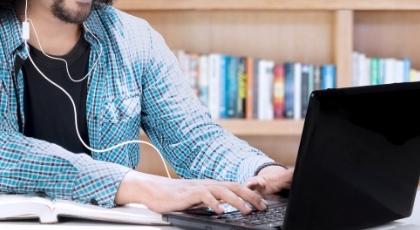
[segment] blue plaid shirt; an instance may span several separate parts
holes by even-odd
[[[99,58],[99,62],[88,82],[88,92],[86,108],[89,140],[92,147],[102,149],[127,140],[140,139],[140,126],[146,133],[179,175],[184,178],[210,178],[218,180],[242,182],[253,175],[260,165],[273,161],[261,152],[237,138],[213,122],[208,112],[194,95],[174,56],[161,36],[145,21],[121,12],[110,6],[93,11],[84,25],[89,30],[83,35],[91,46],[90,67],[96,61],[102,46],[103,53]],[[61,199],[69,199],[84,203],[95,201],[103,207],[113,207],[115,195],[121,181],[127,172],[135,168],[139,161],[139,146],[134,144],[106,153],[92,153],[92,157],[85,154],[74,154],[56,145],[44,141],[26,137],[19,130],[18,107],[23,111],[23,91],[23,76],[21,70],[14,74],[14,61],[17,56],[26,61],[28,54],[21,39],[21,25],[14,12],[11,10],[0,13],[0,137],[0,193],[43,193],[52,198]],[[25,126],[24,114],[20,113],[21,126]],[[91,33],[98,37],[99,43],[94,38]],[[69,115],[69,123],[74,118]]]

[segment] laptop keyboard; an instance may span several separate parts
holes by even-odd
[[[269,205],[267,209],[263,211],[254,211],[247,215],[243,215],[239,212],[233,212],[220,215],[217,219],[230,223],[235,224],[258,225],[266,225],[274,227],[283,225],[285,215],[287,206],[287,202],[278,203]]]

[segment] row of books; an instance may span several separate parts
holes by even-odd
[[[404,82],[416,81],[420,81],[420,75],[419,71],[412,69],[411,60],[407,58],[403,59],[388,58],[372,57],[368,57],[364,54],[356,52],[352,56],[353,62],[353,77],[352,82],[354,86],[376,85],[381,84],[399,83]]]
[[[313,90],[332,88],[336,88],[336,66],[327,64],[320,66],[291,62],[280,64],[270,60],[247,57],[239,57],[221,54],[206,54],[202,55],[186,53],[185,51],[174,51],[177,57],[182,70],[188,78],[192,87],[203,104],[208,107],[212,117],[216,119],[241,118],[264,120],[270,120],[284,118],[299,120],[305,117],[310,95]]]

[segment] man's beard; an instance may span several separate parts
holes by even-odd
[[[91,12],[93,3],[90,7],[86,7],[79,9],[81,10],[75,11],[69,10],[65,8],[64,0],[54,0],[53,4],[51,7],[53,15],[59,19],[65,22],[75,24],[80,24],[84,22],[89,16]]]

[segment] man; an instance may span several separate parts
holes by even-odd
[[[29,47],[24,46],[21,36],[21,23],[25,17],[25,0],[3,0],[0,29],[0,117],[0,193],[42,193],[52,198],[69,199],[85,203],[92,203],[107,207],[135,202],[144,204],[151,209],[158,212],[181,210],[198,205],[205,205],[221,213],[219,203],[223,200],[245,213],[252,211],[247,202],[261,211],[267,207],[260,195],[274,193],[290,185],[292,172],[276,164],[262,153],[238,139],[214,123],[206,110],[194,96],[183,76],[174,57],[159,34],[144,21],[121,12],[113,8],[110,0],[28,0],[28,15],[34,26],[30,32]],[[138,163],[138,145],[132,144],[104,153],[91,152],[79,142],[73,122],[73,111],[69,100],[59,90],[44,79],[28,59],[29,54],[42,72],[70,93],[78,110],[78,124],[81,138],[93,148],[104,149],[124,141],[138,139],[141,126],[181,177],[196,180],[170,179],[144,174],[134,170]],[[69,75],[63,62],[47,58],[41,51],[64,59],[68,62]]]

